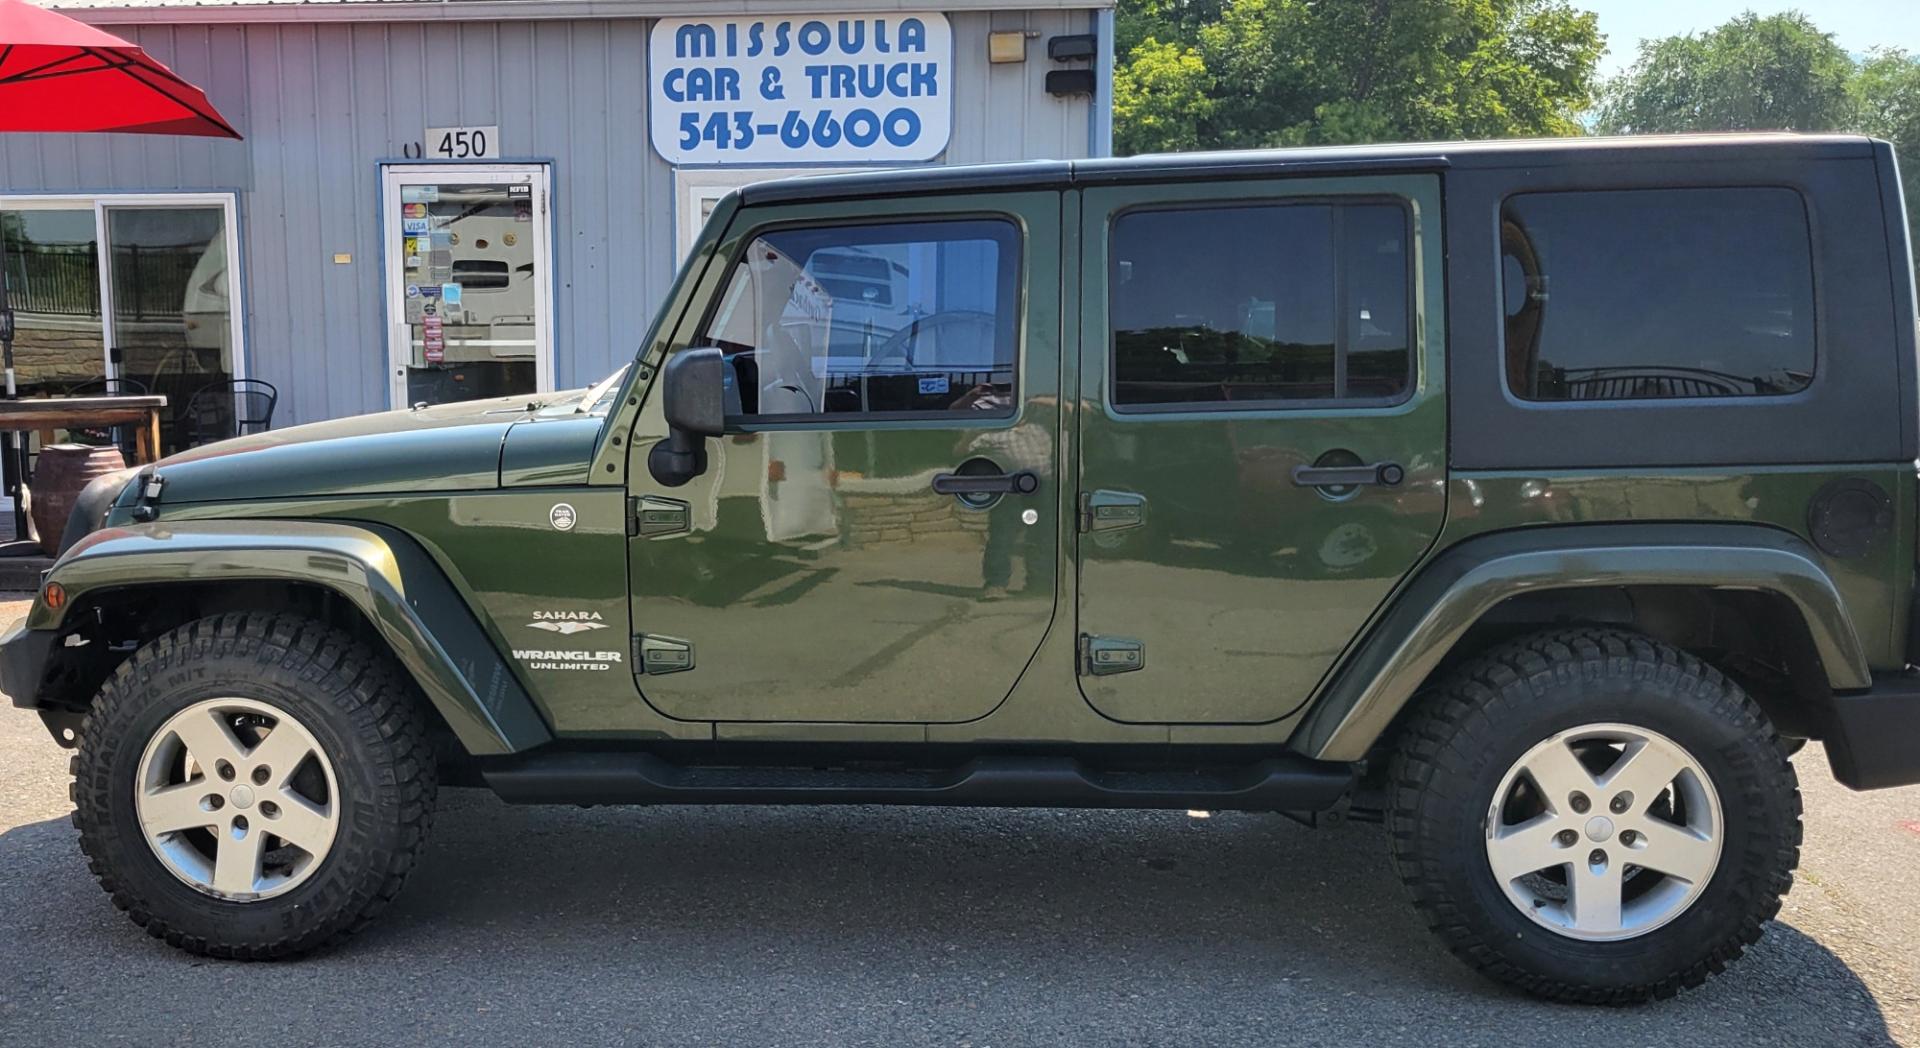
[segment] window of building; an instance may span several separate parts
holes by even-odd
[[[780,230],[755,237],[739,260],[702,341],[724,350],[740,417],[759,420],[860,416],[906,416],[955,413],[1005,417],[1013,412],[1018,339],[1019,232],[1010,221],[986,219],[872,224]]]
[[[1502,215],[1505,364],[1509,389],[1526,400],[1571,401],[1776,395],[1797,392],[1810,384],[1815,368],[1814,295],[1809,231],[1804,205],[1796,192],[1775,188],[1707,188],[1522,194],[1507,200]]]
[[[1223,404],[1251,407],[1340,402],[1393,403],[1405,397],[1411,383],[1413,347],[1408,219],[1405,209],[1392,203],[1304,203],[1275,205],[1243,205],[1129,212],[1113,222],[1109,281],[1113,343],[1113,403],[1120,407]]]
[[[24,397],[159,393],[168,397],[162,441],[165,451],[176,451],[206,438],[193,404],[216,405],[241,375],[245,355],[239,351],[242,313],[236,276],[228,265],[237,254],[234,198],[229,194],[109,194],[92,197],[0,197],[0,274],[16,317],[15,359],[19,394]]]

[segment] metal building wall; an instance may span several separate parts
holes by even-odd
[[[0,195],[104,191],[239,191],[248,374],[274,383],[282,393],[276,424],[309,421],[388,408],[377,159],[395,160],[431,126],[500,125],[502,158],[553,161],[556,381],[561,388],[589,383],[630,358],[676,266],[672,169],[647,144],[646,20],[159,25],[112,27],[202,87],[248,140],[242,143],[143,136],[0,136]],[[1086,156],[1094,107],[1087,98],[1055,99],[1044,92],[1046,36],[1092,31],[1091,10],[953,13],[956,99],[947,163]],[[1038,32],[1023,64],[989,65],[986,36],[994,28]],[[352,254],[351,265],[334,265],[334,254]]]

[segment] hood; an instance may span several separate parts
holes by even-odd
[[[533,404],[524,396],[464,402],[339,419],[235,438],[196,448],[162,460],[155,468],[165,481],[163,502],[174,503],[415,492],[493,489],[499,485],[502,446],[514,424],[556,410],[567,395],[561,394]]]

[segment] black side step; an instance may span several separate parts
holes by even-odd
[[[982,756],[952,768],[881,770],[735,766],[721,767],[679,765],[652,754],[624,752],[535,752],[490,763],[481,770],[488,785],[508,802],[533,804],[864,804],[1033,807],[1148,808],[1309,812],[1333,809],[1347,793],[1354,780],[1353,767],[1287,754],[1245,765],[1188,771],[1115,771],[1090,768],[1072,757]]]

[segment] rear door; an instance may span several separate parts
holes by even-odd
[[[709,442],[709,469],[684,487],[664,488],[646,471],[643,450],[664,428],[651,401],[636,432],[631,489],[644,516],[630,545],[632,612],[640,640],[639,684],[647,702],[672,717],[724,721],[942,722],[980,717],[1003,700],[1036,651],[1053,615],[1059,542],[1060,194],[1050,190],[744,209],[721,247],[726,275],[710,309],[676,343],[721,348],[732,390],[728,436]]]
[[[1445,513],[1442,262],[1438,175],[1396,176],[1088,188],[1083,194],[1078,563],[1082,693],[1100,713],[1127,722],[1258,723],[1281,718],[1299,707],[1438,533]]]

